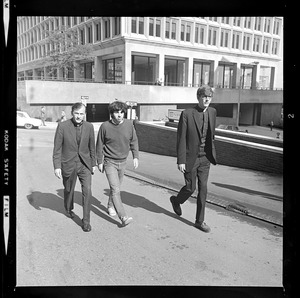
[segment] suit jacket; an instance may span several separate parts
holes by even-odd
[[[76,138],[76,132],[74,128],[74,124],[70,118],[69,120],[59,123],[55,133],[53,155],[53,163],[54,169],[58,168],[62,169],[63,174],[67,176],[72,173],[75,165],[75,161],[79,155],[82,161],[88,169],[92,172],[92,167],[96,166],[95,151],[95,142],[94,129],[92,124],[88,122],[84,121],[82,125],[81,138],[80,144],[78,146]]]
[[[178,126],[177,135],[177,164],[185,164],[187,173],[191,170],[199,153],[200,142],[202,134],[201,128],[203,123],[202,116],[199,123],[199,115],[196,114],[201,110],[198,105],[193,108],[184,110],[181,114]],[[209,161],[213,164],[217,164],[216,157],[216,152],[214,142],[215,131],[216,121],[216,111],[213,107],[208,107],[209,124],[206,137],[205,148],[206,155]]]

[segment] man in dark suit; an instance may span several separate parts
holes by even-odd
[[[182,212],[180,204],[183,204],[192,194],[196,188],[196,181],[198,177],[198,191],[195,227],[205,232],[210,232],[210,227],[204,221],[205,206],[207,194],[207,184],[209,173],[210,163],[216,165],[216,153],[214,143],[214,138],[216,122],[216,109],[209,107],[213,94],[213,90],[210,86],[204,85],[197,90],[198,105],[193,108],[184,110],[181,114],[178,126],[177,137],[177,159],[178,169],[184,174],[185,184],[181,189],[177,196],[171,196],[170,199],[174,212],[181,217]]]
[[[85,105],[81,103],[75,103],[72,107],[72,118],[63,122],[58,123],[54,140],[53,159],[54,171],[55,175],[60,179],[62,178],[64,187],[64,205],[66,212],[66,216],[70,218],[74,218],[74,213],[72,210],[74,207],[74,191],[77,178],[78,177],[80,181],[82,190],[82,200],[83,212],[82,227],[83,231],[87,232],[91,231],[90,220],[90,209],[91,187],[91,176],[94,172],[96,168],[95,149],[95,144],[94,129],[92,124],[85,121],[86,109]]]

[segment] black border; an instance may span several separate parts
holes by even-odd
[[[1,35],[1,66],[1,94],[3,99],[1,113],[4,130],[8,131],[10,152],[2,152],[3,160],[9,157],[9,178],[10,184],[8,188],[4,186],[3,191],[10,194],[10,219],[9,254],[5,258],[4,249],[4,244],[2,240],[2,291],[3,297],[132,297],[178,297],[183,295],[187,297],[198,295],[202,297],[239,297],[268,297],[272,298],[287,297],[294,297],[295,292],[296,278],[294,272],[296,260],[296,217],[295,213],[297,209],[295,196],[296,176],[290,164],[290,157],[297,159],[296,147],[290,144],[295,137],[295,131],[297,116],[295,105],[297,100],[294,95],[297,84],[297,71],[296,60],[298,56],[297,39],[289,38],[289,32],[296,34],[298,27],[296,21],[296,5],[292,6],[288,1],[222,1],[195,1],[187,0],[183,1],[161,0],[144,1],[134,0],[105,0],[101,1],[91,0],[80,1],[64,0],[51,0],[47,2],[40,0],[10,0],[10,19],[8,44],[5,48],[3,29]],[[15,216],[16,204],[15,200],[16,194],[16,135],[15,122],[16,100],[16,52],[17,48],[16,39],[16,16],[23,16],[39,15],[104,15],[110,16],[155,15],[166,16],[170,15],[187,16],[207,16],[211,15],[220,16],[284,16],[284,128],[285,132],[284,151],[284,238],[283,287],[181,287],[150,286],[144,287],[137,286],[97,287],[15,287],[16,281],[16,243],[15,238],[16,220]]]

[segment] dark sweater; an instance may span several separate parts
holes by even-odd
[[[126,160],[130,151],[132,152],[133,158],[138,158],[138,141],[135,129],[132,120],[124,119],[123,123],[117,125],[113,124],[111,120],[104,122],[100,127],[98,134],[96,146],[97,164],[103,163],[103,159],[104,157],[115,160]]]

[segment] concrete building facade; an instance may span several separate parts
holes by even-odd
[[[46,107],[53,120],[57,118],[61,108],[67,110],[74,101],[85,100],[88,107],[88,118],[92,121],[101,121],[108,117],[106,106],[116,98],[126,101],[137,102],[136,113],[140,120],[149,120],[166,118],[169,108],[181,109],[196,103],[196,90],[203,83],[216,88],[214,104],[218,112],[218,122],[226,124],[232,123],[264,125],[272,121],[276,124],[281,124],[280,114],[283,102],[283,18],[279,17],[69,17],[18,17],[17,33],[18,47],[17,55],[18,73],[18,108],[30,110],[34,115],[42,104]],[[72,73],[60,69],[49,75],[45,60],[55,45],[44,43],[47,38],[45,32],[64,27],[76,29],[81,44],[89,44],[93,46],[92,61],[76,60],[77,67]]]

